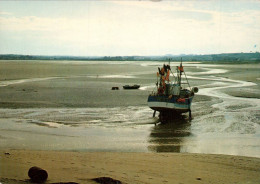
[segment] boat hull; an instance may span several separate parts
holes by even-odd
[[[160,96],[158,95],[154,96],[150,95],[148,98],[148,106],[152,109],[156,111],[163,112],[179,113],[179,114],[187,112],[189,112],[191,105],[191,101],[192,103],[193,96],[188,98],[182,98],[174,97],[170,98],[167,96]]]
[[[140,87],[140,85],[135,85],[131,86],[127,85],[122,87],[125,89],[139,89]]]

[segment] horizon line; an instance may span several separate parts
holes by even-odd
[[[100,56],[96,55],[48,55],[42,54],[44,55],[38,54],[12,54],[14,53],[3,54],[1,53],[0,55],[13,55],[30,56],[38,56],[55,57],[159,57],[157,56],[164,57],[171,56],[175,57],[182,56],[188,56],[197,55],[195,56],[202,55],[211,55],[228,54],[246,54],[255,53],[259,53],[259,51],[251,51],[249,52],[229,52],[219,53],[201,54],[183,54],[185,53],[179,54],[171,54],[153,55],[104,55]]]

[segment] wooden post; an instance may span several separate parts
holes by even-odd
[[[189,111],[189,119],[192,119],[191,110],[190,108]]]
[[[153,117],[155,117],[156,111],[154,109]]]

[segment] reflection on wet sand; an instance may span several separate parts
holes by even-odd
[[[187,117],[182,115],[183,116],[178,117],[171,121],[173,121],[174,122],[165,123],[161,123],[157,124],[151,129],[151,133],[150,133],[148,150],[150,151],[157,152],[181,152],[181,147],[183,143],[183,139],[191,134],[190,130],[191,126],[191,122],[190,121]]]

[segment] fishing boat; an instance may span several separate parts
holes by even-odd
[[[161,122],[165,122],[170,119],[174,118],[177,115],[184,113],[189,112],[189,116],[191,119],[191,105],[194,95],[194,94],[198,92],[198,88],[196,87],[191,88],[186,75],[181,61],[180,65],[176,67],[176,73],[174,74],[171,69],[170,62],[168,66],[164,64],[162,68],[158,67],[156,87],[156,91],[152,92],[148,97],[148,106],[154,110],[153,116],[155,116],[157,110],[160,113],[159,118]],[[172,76],[174,80],[170,81],[170,76]]]
[[[124,85],[123,88],[126,89],[139,89],[140,87],[140,85],[135,85],[137,84],[133,85]]]

